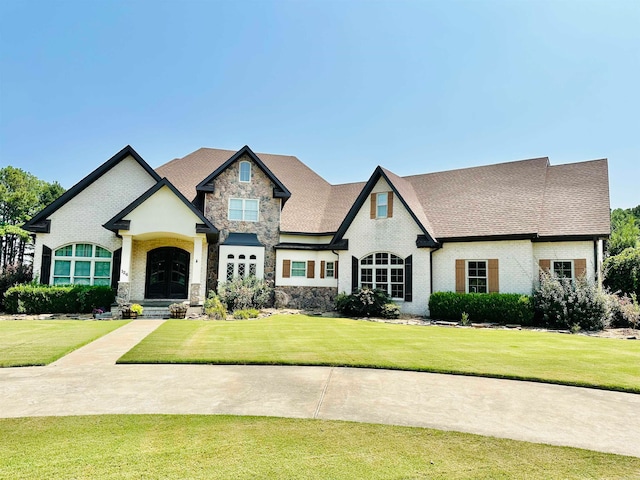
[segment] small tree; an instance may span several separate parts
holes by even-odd
[[[611,292],[626,295],[634,294],[640,299],[640,248],[627,248],[619,254],[606,259],[603,265],[604,275],[604,284]]]

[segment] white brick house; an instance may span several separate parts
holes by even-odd
[[[247,146],[236,152],[204,148],[153,170],[131,147],[126,147],[33,218],[25,227],[36,234],[35,271],[42,283],[84,283],[113,285],[121,301],[189,299],[193,305],[202,304],[206,291],[233,277],[252,275],[272,281],[293,308],[330,308],[336,294],[367,286],[386,289],[405,313],[427,314],[430,293],[437,291],[531,293],[542,267],[573,278],[583,275],[600,281],[603,241],[610,234],[607,160],[599,160],[553,166],[544,158],[404,177],[378,166],[367,182],[332,186],[295,157],[253,153]]]

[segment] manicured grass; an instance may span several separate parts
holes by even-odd
[[[456,479],[479,478],[539,479],[592,478],[604,479],[639,478],[640,458],[613,455],[572,448],[550,446],[460,433],[418,428],[325,421],[255,417],[140,415],[119,416],[49,417],[0,420],[0,478],[23,479],[128,479],[132,478],[195,479],[250,479],[259,478],[288,479],[378,479],[403,478]]]
[[[128,321],[58,320],[25,320],[21,321],[0,321],[0,367],[30,366],[45,365],[129,322]]]
[[[529,331],[469,329],[398,325],[343,319],[322,318],[299,315],[276,315],[264,319],[236,322],[202,321],[168,321],[121,358],[118,363],[178,363],[324,365],[382,368],[474,375],[529,380],[600,388],[640,393],[640,342]]]

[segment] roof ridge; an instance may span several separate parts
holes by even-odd
[[[468,167],[464,167],[447,170],[443,170],[419,174],[408,175],[401,177],[406,179],[414,177],[422,177],[426,175],[442,174],[444,173],[457,172],[476,169],[482,169],[519,163],[532,162],[541,160],[545,160],[549,163],[549,158],[545,156],[546,157],[538,157],[534,158],[511,161],[496,163],[485,165],[481,165]]]

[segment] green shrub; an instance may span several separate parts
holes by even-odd
[[[534,293],[536,315],[536,319],[543,327],[569,329],[577,325],[584,330],[600,330],[608,326],[609,316],[609,310],[606,295],[598,289],[596,285],[583,277],[572,281],[565,278],[559,278],[545,271],[541,276],[540,285]]]
[[[534,314],[532,298],[526,295],[507,293],[492,293],[488,294],[474,293],[434,292],[429,299],[429,308],[431,318],[455,321],[460,321],[463,313],[467,313],[470,320],[477,322],[490,322],[502,324],[511,324],[532,325]]]
[[[392,303],[387,303],[382,306],[381,313],[381,317],[389,319],[396,319],[400,317],[400,308],[397,304],[390,302]]]
[[[28,283],[32,280],[32,267],[29,265],[6,265],[0,273],[0,311],[4,311],[4,294],[9,288],[16,285]]]
[[[221,301],[226,304],[227,309],[232,311],[253,308],[264,308],[271,305],[273,301],[273,288],[271,284],[264,280],[251,276],[245,278],[239,277],[227,282],[221,283],[218,288],[218,295]]]
[[[218,296],[213,291],[209,291],[209,295],[204,304],[204,310],[206,315],[210,318],[218,320],[225,320],[227,317],[227,310],[226,306],[222,303]]]
[[[104,311],[108,311],[115,300],[115,291],[109,286],[75,286],[73,290],[77,293],[79,306],[79,311],[85,313],[90,312],[94,309],[99,308]]]
[[[336,297],[336,309],[341,313],[345,315],[359,317],[373,317],[396,318],[399,316],[399,307],[392,302],[390,297],[386,291],[379,289],[362,288],[356,293],[349,295],[344,293],[340,294]]]
[[[233,312],[233,318],[236,319],[242,319],[257,318],[259,314],[259,311],[255,309],[245,309],[241,310],[237,310]]]
[[[619,254],[606,259],[603,265],[604,277],[604,284],[611,292],[626,295],[634,294],[640,298],[640,248],[627,248]]]
[[[5,294],[5,305],[8,312],[13,313],[37,314],[44,313],[90,313],[95,308],[108,309],[115,299],[115,295],[110,287],[102,286],[57,286],[30,284],[13,286]]]

